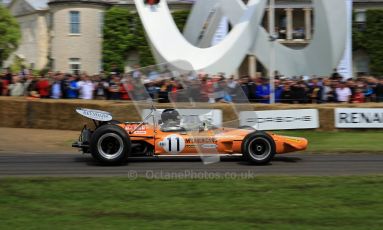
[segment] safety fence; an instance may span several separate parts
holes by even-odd
[[[302,129],[311,129],[331,131],[339,129],[357,129],[383,128],[383,103],[349,104],[324,104],[294,105],[278,104],[274,105],[252,104],[250,105],[253,110],[249,110],[249,105],[245,106],[244,110],[238,111],[241,107],[239,106],[234,107],[229,104],[223,103],[218,103],[212,104],[202,103],[197,105],[198,109],[212,110],[216,111],[213,116],[220,116],[212,118],[216,124],[222,122],[237,121],[239,126],[250,124],[256,124],[255,128],[265,130]],[[142,119],[134,104],[130,102],[111,101],[57,100],[42,100],[18,98],[12,98],[0,97],[0,127],[6,127],[48,129],[73,130],[81,129],[84,124],[92,125],[92,122],[82,117],[75,112],[75,109],[79,107],[102,110],[110,112],[115,120],[124,121],[141,121]],[[172,108],[172,104],[157,104],[154,106],[158,109]],[[178,103],[178,109],[189,109],[186,103],[184,107]]]

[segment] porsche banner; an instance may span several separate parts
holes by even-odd
[[[240,113],[240,126],[251,126],[258,130],[278,130],[301,129],[314,129],[319,128],[319,113],[317,109],[300,109],[296,110],[281,110],[259,111],[244,111]]]

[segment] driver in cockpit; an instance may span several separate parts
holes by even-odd
[[[173,109],[166,109],[162,112],[161,116],[161,120],[162,122],[161,126],[161,130],[165,132],[174,131],[182,131],[186,130],[182,127],[181,126],[181,117],[177,110]]]

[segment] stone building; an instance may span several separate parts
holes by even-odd
[[[55,1],[50,1],[49,4],[51,19],[51,40],[50,59],[51,67],[55,70],[59,70],[65,72],[78,72],[84,70],[92,74],[100,71],[102,64],[102,32],[104,11],[109,7],[109,3],[102,1],[77,1],[57,0]]]
[[[15,0],[10,2],[7,6],[13,16],[15,16],[19,23],[22,34],[21,42],[16,52],[5,63],[5,65],[9,65],[16,56],[19,58],[24,60],[25,64],[34,69],[43,69],[48,63],[48,55],[50,42],[49,31],[49,8],[46,1],[24,0]]]
[[[14,55],[24,59],[26,64],[35,69],[41,69],[47,66],[56,71],[69,72],[85,71],[91,74],[101,71],[102,65],[102,33],[104,13],[107,9],[113,6],[126,7],[135,11],[134,0],[16,0],[12,0],[7,6],[20,23],[22,32],[22,42]],[[313,8],[311,0],[276,0],[275,29],[280,43],[299,49],[309,44],[315,32],[313,27],[315,10]],[[373,8],[383,8],[383,0],[354,0],[354,9],[357,23],[363,24],[365,20],[365,10]],[[243,75],[256,75],[256,73],[266,71],[254,56],[248,56],[243,62],[239,69],[238,74]],[[355,72],[368,72],[368,54],[361,50],[354,52],[354,64]],[[168,0],[171,10],[190,9],[192,5],[186,1]],[[133,54],[127,54],[127,69],[138,61],[138,57]],[[268,28],[267,12],[264,21],[264,27]],[[12,61],[8,60],[7,65]]]

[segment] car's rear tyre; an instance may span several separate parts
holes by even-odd
[[[257,131],[256,130],[254,127],[250,126],[240,126],[239,129],[249,130],[253,131]]]
[[[131,150],[131,142],[129,137],[125,130],[116,125],[108,124],[100,127],[93,133],[90,144],[90,150],[93,157],[98,161],[104,164],[109,165],[116,165],[125,163],[128,156]]]
[[[242,144],[242,152],[245,159],[251,163],[260,165],[269,163],[273,158],[275,154],[276,150],[275,143],[273,139],[265,132],[258,131],[249,134],[246,136]]]
[[[107,123],[107,124],[111,124],[116,125],[123,123],[117,120],[112,120],[108,122]]]

